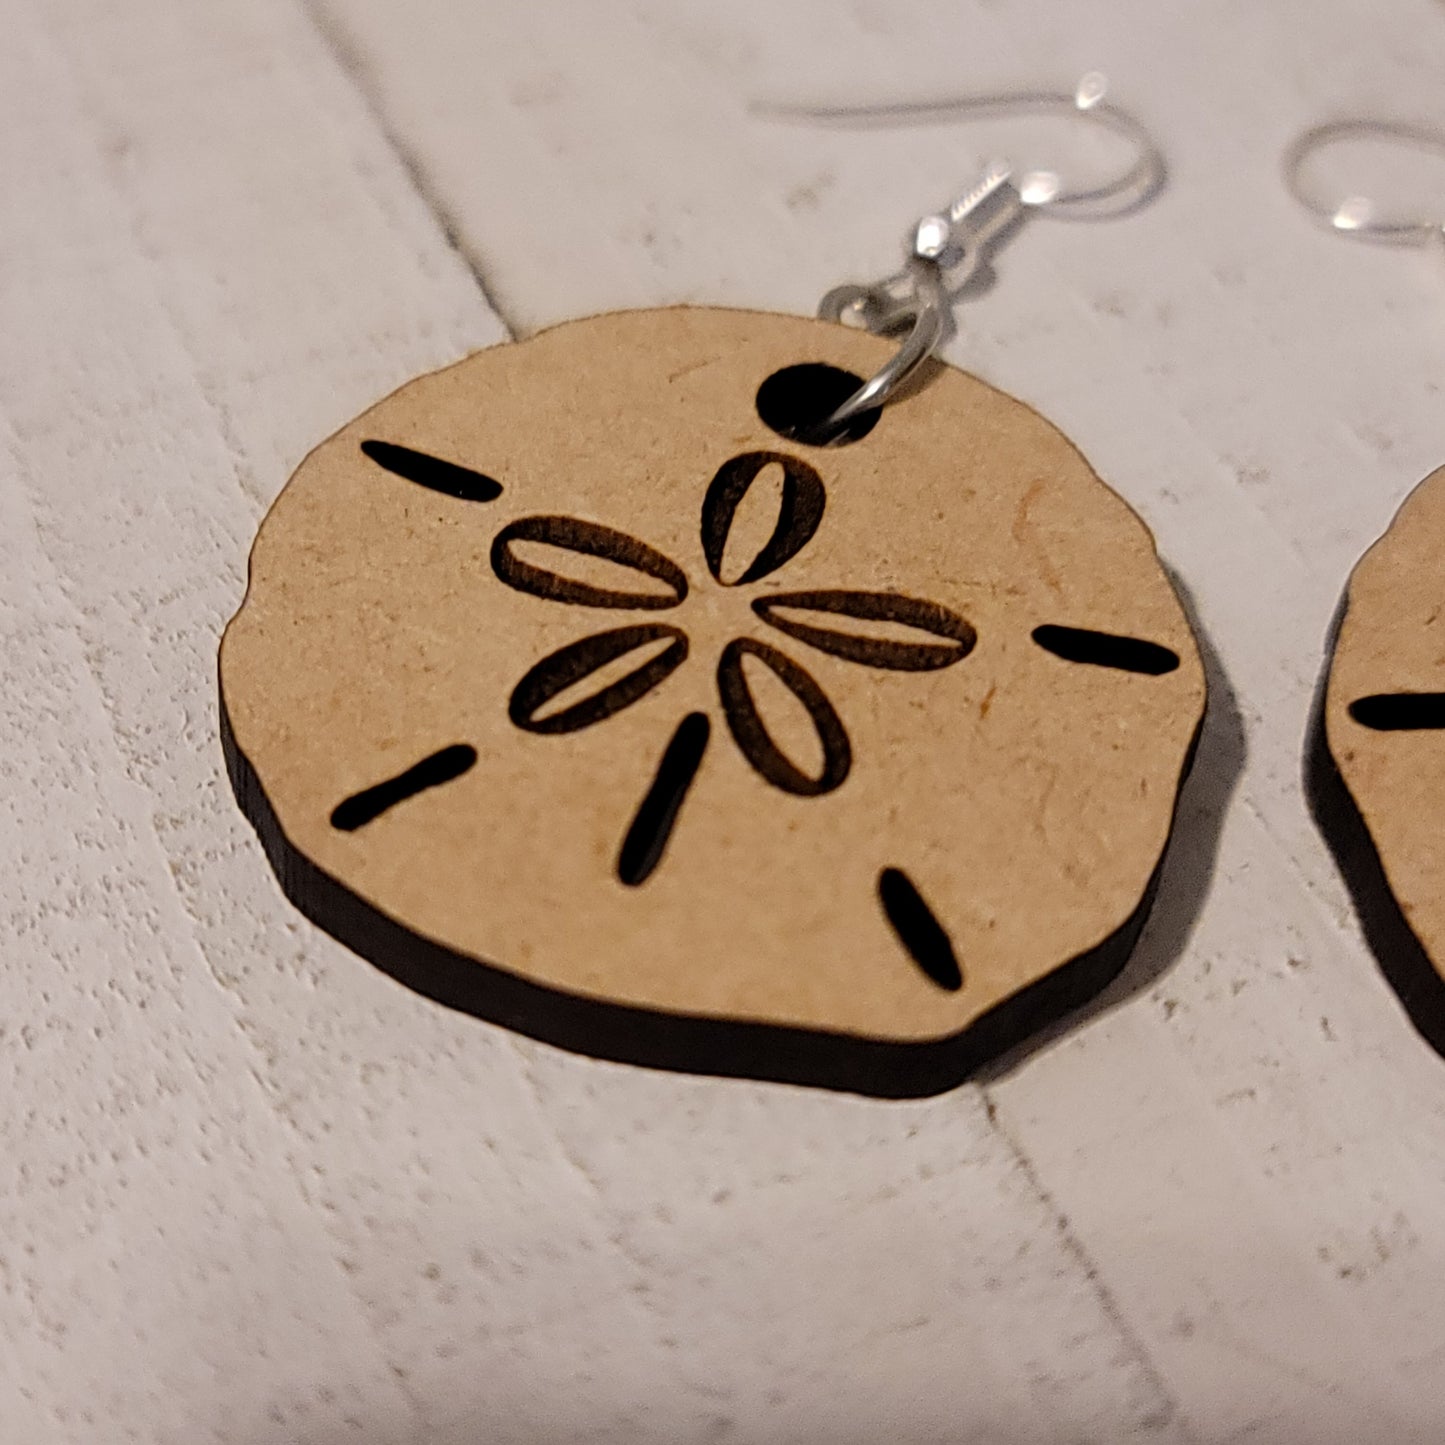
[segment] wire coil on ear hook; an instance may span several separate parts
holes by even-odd
[[[889,401],[947,337],[952,318],[950,295],[968,282],[990,251],[1020,218],[1032,211],[1074,219],[1103,219],[1129,214],[1153,200],[1168,176],[1161,152],[1139,120],[1106,100],[1107,82],[1101,72],[1086,73],[1072,93],[1041,91],[859,106],[754,103],[753,111],[780,120],[829,125],[907,125],[1051,115],[1090,124],[1127,140],[1133,152],[1129,165],[1115,177],[1095,185],[1068,187],[1056,170],[1031,170],[1018,175],[1006,160],[990,165],[976,184],[940,211],[922,217],[909,233],[907,258],[902,270],[873,283],[834,286],[821,300],[817,313],[825,320],[851,322],[879,335],[910,327],[897,352],[852,395],[799,438],[823,445],[838,437],[852,419]]]

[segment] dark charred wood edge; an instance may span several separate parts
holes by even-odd
[[[1385,978],[1398,997],[1415,1029],[1435,1051],[1445,1057],[1445,984],[1395,898],[1370,831],[1330,749],[1326,725],[1326,697],[1335,648],[1348,603],[1348,590],[1336,613],[1326,641],[1325,660],[1313,699],[1304,752],[1303,783],[1308,805],[1349,892],[1367,942]]]
[[[1137,908],[1112,935],[982,1015],[960,1033],[937,1041],[902,1043],[762,1023],[723,1020],[645,1010],[550,989],[421,937],[370,905],[290,845],[252,765],[236,742],[220,691],[220,733],[228,774],[240,807],[255,828],[285,896],[316,925],[401,984],[437,1003],[577,1054],[660,1070],[787,1083],[900,1100],[934,1095],[958,1086],[985,1064],[1016,1047],[1043,1026],[1082,1006],[1122,972],[1152,908],[1168,840]],[[1197,730],[1181,770],[1180,788],[1193,760],[1199,735]],[[478,879],[479,898],[487,881]]]

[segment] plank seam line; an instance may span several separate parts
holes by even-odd
[[[488,276],[482,259],[468,243],[453,210],[434,183],[417,151],[405,140],[388,115],[373,74],[359,50],[319,0],[300,0],[300,7],[347,79],[353,84],[365,110],[383,140],[397,158],[416,195],[433,218],[447,246],[460,258],[476,284],[486,304],[502,325],[510,340],[520,339],[524,330],[501,300],[494,282]]]
[[[38,552],[68,613],[65,623],[73,632],[82,655],[84,671],[104,725],[106,743],[113,749],[120,776],[153,803],[157,795],[118,725],[119,705],[101,670],[92,662],[83,601],[75,596],[67,576],[46,539],[46,526],[29,467],[14,442],[14,427],[8,415],[0,414],[0,440],[17,460],[21,499],[29,514]],[[204,936],[203,922],[176,873],[173,856],[158,828],[153,808],[145,819],[136,823],[137,838],[143,834],[154,849],[170,898],[187,927],[186,941],[222,999],[227,1022],[254,1057],[264,1058],[264,1048],[253,1037],[240,1011],[245,996],[226,976]],[[392,1352],[372,1319],[368,1304],[340,1261],[347,1242],[312,1198],[303,1175],[288,1167],[287,1178],[313,1217],[345,1293],[352,1299],[382,1361],[392,1364]],[[305,1143],[305,1134],[285,1108],[280,1091],[252,1061],[244,1066],[259,1093],[261,1107],[282,1146],[297,1139]],[[420,1420],[426,1420],[425,1404],[405,1378],[397,1375],[392,1383],[402,1403]]]
[[[1136,1365],[1145,1384],[1158,1403],[1146,1411],[1140,1423],[1147,1430],[1161,1430],[1173,1422],[1180,1427],[1182,1439],[1197,1443],[1198,1439],[1141,1337],[1132,1328],[1115,1296],[1103,1278],[1100,1269],[1072,1227],[1070,1221],[1042,1180],[1030,1156],[1000,1117],[1000,1109],[988,1087],[979,1086],[989,1123],[1012,1156],[1033,1194],[1054,1221],[1062,1247],[1077,1264],[1104,1317]]]
[[[663,1319],[640,1284],[645,1286],[653,1273],[645,1261],[625,1240],[623,1226],[601,1183],[566,1141],[546,1102],[533,1071],[527,1045],[514,1036],[506,1035],[518,1077],[533,1109],[553,1144],[559,1167],[578,1181],[583,1193],[595,1202],[596,1214],[583,1210],[584,1218],[595,1219],[618,1265],[620,1284],[627,1288],[629,1307],[638,1323],[641,1334],[652,1342],[654,1355],[661,1363],[668,1358],[659,1334]],[[634,1285],[627,1287],[627,1274],[633,1275]],[[676,1376],[676,1370],[670,1367],[669,1374]]]
[[[100,158],[101,121],[86,92],[81,62],[55,34],[42,30],[43,41],[69,85],[71,109],[88,129],[87,148],[96,160],[95,176],[113,201],[136,255],[152,278],[157,312],[171,341],[190,364],[195,395],[212,420],[220,447],[238,468],[244,463],[226,426],[226,420],[196,368],[190,339],[162,288],[153,280],[164,267],[161,253],[148,242],[139,205]],[[38,552],[71,616],[69,620],[81,648],[83,664],[123,778],[154,803],[157,797],[146,767],[120,725],[121,708],[102,667],[92,658],[86,608],[49,540],[50,519],[59,510],[39,492],[9,413],[0,409],[0,439],[17,461],[21,498],[31,521]],[[188,945],[222,997],[230,1023],[255,1057],[264,1060],[265,1047],[254,1038],[238,1008],[244,1001],[243,993],[228,980],[205,936],[204,922],[181,880],[153,809],[145,821],[146,835],[158,853],[167,892],[187,928]],[[316,1221],[322,1243],[331,1245],[329,1262],[341,1278],[341,1287],[354,1304],[381,1361],[392,1367],[393,1355],[364,1294],[343,1267],[341,1254],[348,1242],[312,1198],[304,1175],[290,1166],[286,1177]],[[282,1141],[306,1138],[303,1130],[285,1107],[279,1088],[253,1062],[245,1067],[260,1092],[261,1104]],[[390,1384],[399,1403],[424,1425],[428,1417],[424,1400],[406,1378],[393,1370]],[[219,759],[212,757],[212,778],[219,776]],[[240,821],[233,815],[230,823],[235,830]]]

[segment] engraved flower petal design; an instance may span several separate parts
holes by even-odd
[[[822,687],[800,663],[772,644],[741,634],[725,645],[715,667],[718,702],[735,745],[759,776],[782,791],[798,797],[822,796],[842,786],[852,767],[852,749],[844,723]],[[652,612],[678,608],[690,594],[683,567],[638,537],[598,523],[554,514],[514,520],[498,533],[491,548],[492,570],[505,585],[539,599],[587,608]],[[975,647],[976,633],[968,621],[941,604],[892,592],[839,588],[772,594],[752,600],[752,615],[782,635],[832,657],[886,671],[933,671],[959,663]],[[701,556],[714,584],[743,588],[777,572],[811,542],[823,521],[827,489],[810,463],[782,452],[753,451],[731,458],[718,469],[703,495],[700,528]],[[542,734],[572,733],[613,716],[659,688],[689,658],[689,640],[681,626],[643,621],[590,633],[542,657],[515,683],[508,715],[521,730]],[[712,729],[706,714],[694,712],[680,720],[663,752],[651,785],[624,834],[616,866],[620,880],[633,887],[645,882],[658,865],[706,750]],[[822,761],[815,773],[791,758],[768,724],[744,668],[749,658],[790,691],[813,726]],[[723,577],[723,560],[741,505],[753,485],[773,466],[781,470],[776,516],[769,536],[732,582]],[[605,585],[595,580],[598,562],[623,581]],[[618,673],[634,653],[635,664]]]

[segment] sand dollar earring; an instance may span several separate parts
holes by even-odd
[[[1444,466],[1422,480],[1354,570],[1328,646],[1329,660],[1312,733],[1308,770],[1312,805],[1353,893],[1369,942],[1419,1030],[1445,1053],[1445,844],[1440,823],[1445,804],[1445,572],[1445,471]],[[1438,216],[1390,210],[1362,194],[1333,195],[1322,183],[1315,163],[1321,152],[1346,142],[1445,156],[1445,134],[1419,126],[1351,119],[1314,127],[1297,138],[1284,155],[1284,175],[1291,192],[1316,219],[1340,236],[1401,246],[1441,246],[1445,231]]]
[[[320,925],[403,983],[437,1001],[596,1057],[901,1095],[942,1088],[1096,989],[1121,967],[1142,923],[1205,702],[1204,674],[1189,623],[1144,525],[1052,424],[977,378],[944,366],[918,384],[950,321],[950,293],[1028,207],[1135,206],[1158,185],[1159,160],[1131,120],[1091,95],[1027,100],[1082,111],[1142,142],[1127,174],[1087,194],[998,166],[949,210],[919,223],[898,277],[828,293],[821,319],[692,307],[608,314],[564,324],[413,381],[343,428],[302,462],[263,523],[252,552],[249,591],[220,648],[225,749],[237,793],[289,897]]]

